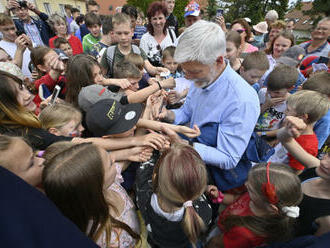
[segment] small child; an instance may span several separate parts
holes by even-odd
[[[149,86],[150,85],[155,82],[154,79],[155,78],[151,78],[144,68],[144,62],[143,57],[139,54],[133,53],[131,53],[125,56],[125,61],[129,62],[133,64],[140,70],[142,77],[142,78],[139,82],[139,89],[142,89]]]
[[[313,130],[314,124],[323,116],[328,112],[330,106],[328,96],[322,94],[315,91],[303,90],[289,96],[287,100],[287,107],[286,116],[293,116],[301,118],[306,124],[306,128],[298,138],[296,138],[297,143],[307,152],[315,157],[317,156],[318,150],[318,141],[316,136]],[[298,175],[306,168],[302,164],[295,159],[289,152],[288,154],[289,166],[295,170]]]
[[[101,21],[100,17],[93,13],[87,13],[85,17],[85,23],[90,33],[84,36],[82,44],[83,46],[83,51],[88,54],[92,51],[93,45],[99,42],[101,38]]]
[[[269,63],[267,57],[267,55],[262,51],[254,51],[256,52],[249,53],[244,59],[240,68],[240,73],[239,73],[251,86],[258,92],[262,86],[258,82],[260,79],[265,73],[269,68]]]
[[[76,137],[80,137],[81,133],[84,129],[81,124],[82,119],[82,115],[80,111],[72,106],[68,104],[61,103],[57,103],[49,106],[42,110],[38,118],[41,124],[42,128],[53,134],[57,136]]]
[[[286,100],[289,95],[289,91],[293,88],[298,77],[298,71],[293,67],[288,66],[284,65],[279,65],[269,74],[267,88],[262,88],[259,92],[259,98],[261,106],[261,113],[257,122],[256,126],[256,130],[260,132],[259,135],[271,137],[276,136],[276,132],[270,132],[276,130],[280,127],[281,122],[285,116],[286,104]]]
[[[249,172],[248,179],[245,184],[248,192],[238,197],[230,194],[223,194],[217,190],[216,186],[209,186],[207,191],[215,203],[222,203],[228,206],[221,212],[218,222],[218,226],[223,234],[215,237],[210,243],[208,247],[258,247],[268,243],[291,240],[293,231],[293,220],[299,216],[299,207],[296,206],[301,202],[302,196],[302,191],[299,178],[286,165],[278,163],[270,163],[266,164],[262,163],[254,166]]]
[[[175,48],[174,46],[170,46],[166,48],[165,48],[162,53],[162,62],[163,66],[169,70],[171,74],[169,75],[174,78],[179,78],[184,76],[178,71],[178,64],[174,59]]]
[[[170,47],[165,48],[163,52],[162,53],[162,63],[166,69],[167,68],[170,72],[170,76],[176,79],[176,87],[168,93],[168,103],[173,106],[177,105],[180,106],[183,104],[184,100],[187,95],[192,82],[191,81],[184,78],[183,74],[178,71],[178,64],[174,59],[175,48],[174,46],[170,46]]]
[[[315,91],[326,95],[330,98],[330,73],[325,72],[321,72],[311,77],[303,84],[302,89]],[[330,109],[325,116],[318,120],[314,126],[314,131],[318,139],[318,149],[321,149],[325,142],[329,136],[330,132]]]
[[[195,246],[200,239],[202,234],[210,223],[212,214],[212,210],[203,193],[206,187],[207,179],[207,171],[205,165],[196,151],[191,146],[175,143],[167,151],[163,152],[155,166],[149,163],[141,165],[137,172],[136,186],[137,204],[141,212],[146,224],[148,232],[148,241],[152,247],[186,247]]]
[[[95,44],[93,46],[90,53],[93,56],[100,62],[102,56],[106,49],[107,48],[112,44],[116,42],[114,37],[113,32],[112,17],[110,16],[106,16],[102,21],[102,32],[101,36],[102,36],[101,40]]]
[[[60,37],[59,37],[54,40],[54,47],[59,49],[61,50],[69,57],[73,56],[73,51],[69,42],[67,39]]]

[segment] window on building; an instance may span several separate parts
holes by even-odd
[[[43,3],[45,10],[48,15],[52,15],[52,10],[50,4],[51,3]]]
[[[309,20],[305,20],[302,24],[306,24],[308,21]]]

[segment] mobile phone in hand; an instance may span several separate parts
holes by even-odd
[[[49,103],[49,105],[54,105],[56,101],[56,99],[57,99],[61,89],[62,88],[58,85],[56,85],[52,94],[51,99]]]
[[[224,10],[222,9],[217,9],[216,13],[216,17],[220,17],[224,15],[223,14]]]

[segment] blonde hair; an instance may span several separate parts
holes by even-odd
[[[129,16],[123,13],[116,13],[112,18],[112,24],[114,28],[116,24],[117,25],[124,24],[129,24],[131,28],[131,21]]]
[[[252,70],[250,69],[255,69],[263,71],[267,71],[269,67],[269,62],[266,54],[262,51],[254,51],[256,52],[249,53],[245,58],[242,63],[242,67],[243,66],[245,71]]]
[[[56,103],[58,104],[48,106],[40,112],[39,119],[41,123],[42,128],[47,130],[50,128],[56,128],[58,129],[62,127],[72,120],[77,120],[75,121],[80,122],[82,118],[82,115],[80,111],[71,105],[66,103]]]
[[[307,114],[308,115],[307,124],[313,123],[320,119],[323,116],[328,112],[330,105],[329,101],[328,96],[325,95],[315,91],[305,90],[301,90],[303,91],[299,91],[294,94],[289,96],[287,100],[287,105],[291,108],[296,112],[297,116],[301,116],[305,114]]]
[[[309,90],[316,91],[323,94],[327,95],[329,98],[330,94],[330,73],[323,71],[324,72],[320,72],[310,77],[303,83],[302,88],[305,90]]]
[[[133,64],[139,69],[141,70],[144,69],[144,61],[141,55],[135,53],[131,53],[125,56],[125,61],[129,62]]]
[[[162,199],[171,206],[176,207],[182,207],[186,201],[192,201],[200,197],[205,190],[207,182],[207,173],[205,165],[199,155],[191,146],[179,144],[174,144],[172,147],[162,154],[154,168],[153,185],[154,192]],[[183,229],[191,243],[195,244],[201,232],[205,229],[204,222],[194,209],[194,207],[186,207],[183,222]]]

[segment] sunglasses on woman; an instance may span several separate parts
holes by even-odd
[[[234,31],[238,32],[240,34],[246,31],[244,30],[246,29],[239,29]]]

